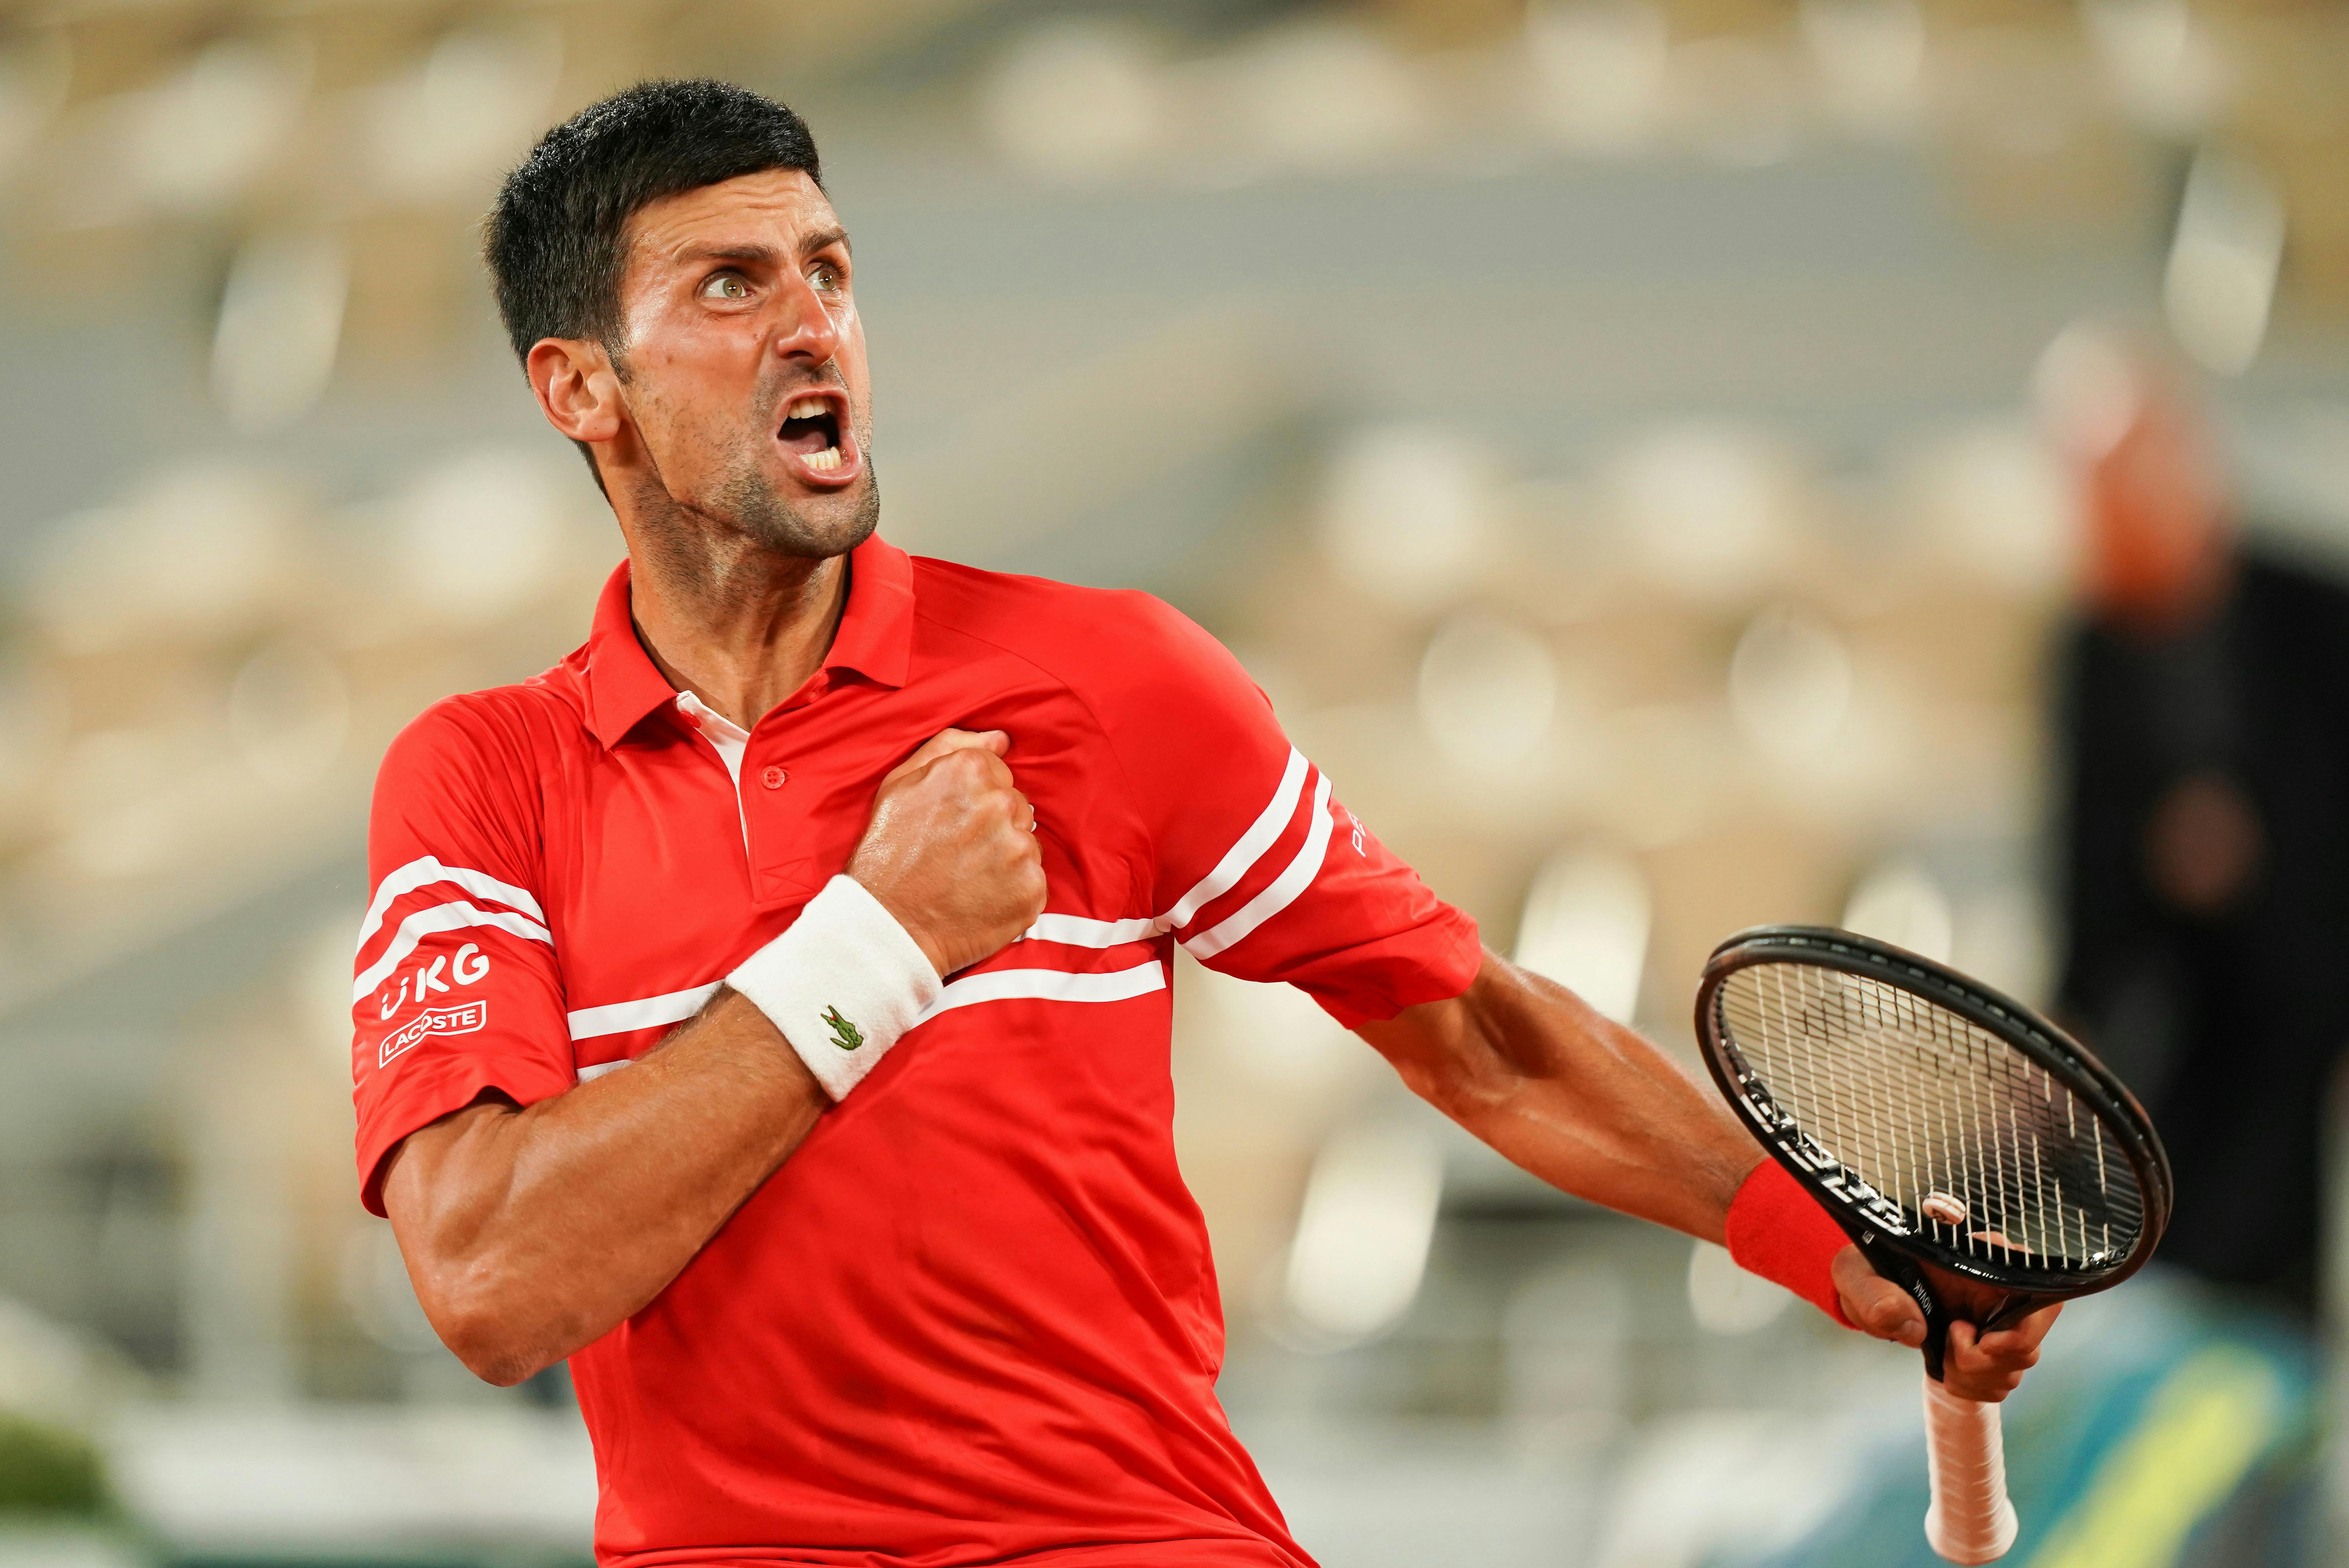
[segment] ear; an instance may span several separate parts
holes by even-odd
[[[619,379],[603,346],[594,341],[545,338],[533,345],[525,361],[526,372],[544,417],[557,431],[574,441],[593,444],[611,441],[619,436],[626,420]]]

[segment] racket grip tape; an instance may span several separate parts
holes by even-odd
[[[1975,1402],[1952,1394],[1930,1375],[1923,1379],[1923,1400],[1931,1500],[1923,1526],[1930,1544],[1937,1554],[1952,1563],[1982,1564],[2004,1556],[2015,1541],[2019,1522],[2006,1489],[2000,1409],[1998,1404]]]

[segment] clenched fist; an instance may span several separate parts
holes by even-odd
[[[1992,1317],[2003,1299],[1996,1291],[1940,1270],[1928,1268],[1929,1283],[1954,1318],[1948,1330],[1943,1383],[1950,1392],[1975,1401],[2001,1402],[2018,1386],[2024,1374],[2038,1362],[2040,1345],[2061,1310],[2061,1303],[2047,1305],[1995,1332],[1981,1334],[1974,1320]],[[1923,1344],[1926,1324],[1922,1312],[1904,1289],[1878,1274],[1857,1246],[1847,1246],[1832,1259],[1831,1268],[1845,1316],[1866,1333],[1914,1348]]]
[[[1046,886],[1030,805],[1015,786],[1004,756],[1010,745],[1006,732],[946,730],[885,777],[876,795],[873,816],[847,867],[847,874],[865,888],[912,936],[943,977],[996,953],[1029,928],[1046,905]]]

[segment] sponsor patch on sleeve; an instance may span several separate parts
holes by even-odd
[[[399,1028],[383,1037],[379,1047],[378,1066],[383,1066],[429,1036],[471,1033],[482,1029],[486,1023],[486,999],[470,1002],[459,1006],[426,1010]]]

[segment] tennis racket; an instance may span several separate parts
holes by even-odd
[[[1696,1000],[1697,1033],[1713,1079],[1770,1154],[1833,1214],[1877,1270],[1914,1296],[1926,1317],[1924,1401],[1931,1497],[1924,1529],[1934,1552],[1954,1563],[1987,1563],[2012,1546],[2018,1522],[2006,1491],[1998,1406],[1957,1397],[1941,1384],[1952,1275],[1974,1302],[1996,1302],[1976,1323],[1987,1334],[2050,1303],[2109,1289],[2141,1266],[2158,1241],[2172,1205],[2168,1159],[2143,1109],[2102,1063],[2029,1009],[1933,961],[1843,930],[1779,925],[1741,932],[1714,950]]]

